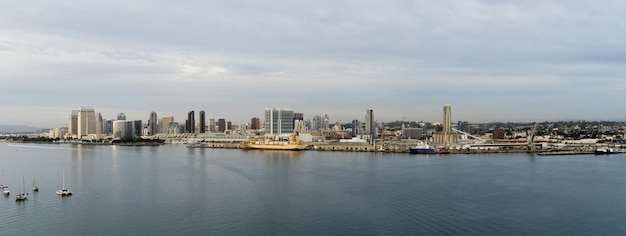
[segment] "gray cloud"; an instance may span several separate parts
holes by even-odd
[[[42,117],[35,112],[46,107],[68,110],[81,106],[91,106],[117,115],[117,109],[143,120],[152,110],[181,117],[190,109],[206,109],[216,116],[230,116],[235,122],[246,122],[251,116],[260,116],[264,107],[285,107],[304,112],[306,117],[328,112],[332,119],[361,119],[365,109],[374,109],[381,120],[395,120],[404,117],[417,120],[439,120],[441,105],[452,103],[456,119],[475,121],[498,119],[557,119],[563,117],[591,118],[605,115],[612,118],[626,115],[611,108],[625,102],[618,94],[624,90],[626,34],[625,3],[613,1],[451,1],[316,1],[310,2],[276,1],[253,2],[245,1],[110,1],[106,2],[74,1],[55,2],[27,1],[0,3],[0,59],[0,101],[0,108],[13,115],[2,116],[0,123],[50,126],[64,122],[66,116],[27,120],[23,116]]]

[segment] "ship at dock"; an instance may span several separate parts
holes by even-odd
[[[280,136],[254,137],[249,138],[241,142],[241,148],[245,150],[253,149],[276,150],[304,150],[308,149],[306,144],[299,137],[298,133],[291,133],[288,137]]]
[[[449,152],[448,151],[444,149],[438,148],[433,147],[425,143],[421,142],[417,144],[417,145],[410,148],[409,149],[410,154],[446,154]]]

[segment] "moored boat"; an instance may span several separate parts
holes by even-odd
[[[616,148],[606,147],[602,147],[595,150],[595,154],[599,155],[604,154],[613,154],[618,153]]]
[[[262,137],[252,137],[246,140],[242,141],[241,148],[245,150],[250,149],[255,149],[278,150],[307,150],[307,145],[299,138],[298,133],[291,133],[288,138],[278,137],[274,136]]]
[[[409,148],[410,155],[411,154],[446,154],[449,152],[448,151],[444,149],[438,148],[433,147],[425,143],[421,142],[416,145],[416,146]]]
[[[56,190],[56,194],[62,196],[69,196],[73,194],[70,190],[66,188],[65,183],[64,174],[64,170],[63,172],[63,182],[62,189],[58,190]]]

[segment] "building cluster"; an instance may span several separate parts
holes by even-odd
[[[77,110],[71,110],[66,127],[49,130],[49,138],[87,140],[136,140],[142,138],[173,139],[177,138],[182,139],[202,137],[211,137],[224,140],[227,136],[243,138],[255,135],[278,135],[296,132],[304,136],[304,141],[329,140],[348,140],[356,142],[366,142],[371,144],[378,140],[424,140],[430,143],[446,145],[460,144],[476,141],[495,141],[526,140],[530,134],[541,139],[562,140],[594,139],[599,140],[623,141],[624,128],[623,123],[565,122],[549,122],[524,124],[516,123],[501,123],[471,124],[466,121],[452,122],[452,107],[448,104],[443,106],[442,122],[394,122],[384,123],[375,121],[373,109],[365,110],[364,120],[355,119],[348,123],[331,122],[328,114],[315,115],[306,120],[304,113],[282,108],[265,108],[263,118],[251,117],[250,123],[235,125],[223,118],[208,118],[205,111],[200,111],[196,117],[196,111],[189,111],[183,124],[175,121],[173,116],[159,117],[156,112],[149,113],[146,120],[128,120],[122,112],[114,119],[103,118],[101,114],[90,107],[81,107]]]
[[[373,110],[366,110],[364,121],[354,120],[348,125],[344,125],[339,121],[331,124],[329,114],[316,115],[309,119],[305,119],[304,113],[295,112],[291,109],[275,108],[269,108],[265,109],[263,118],[252,117],[249,124],[233,125],[231,121],[221,118],[207,118],[205,110],[200,111],[197,116],[195,111],[189,111],[183,124],[175,121],[173,116],[167,116],[159,117],[156,112],[151,112],[146,120],[127,120],[125,115],[121,113],[114,119],[103,118],[102,114],[91,107],[82,107],[71,111],[68,117],[67,127],[51,129],[48,136],[54,139],[85,140],[102,140],[109,139],[132,140],[154,137],[160,138],[177,137],[190,137],[190,134],[209,134],[242,135],[278,135],[296,132],[304,134],[311,133],[317,136],[324,136],[336,132],[346,133],[353,137],[357,137],[369,140],[373,140],[379,130],[375,119]]]

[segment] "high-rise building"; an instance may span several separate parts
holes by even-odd
[[[96,115],[94,109],[89,107],[80,107],[78,111],[78,138],[92,134],[97,134],[97,128]]]
[[[322,130],[326,130],[324,131],[330,130],[330,123],[329,119],[330,121],[329,115],[325,113],[324,115],[323,113],[322,122]]]
[[[97,112],[99,113],[96,113],[96,133],[97,135],[101,135],[102,134],[104,129],[103,128],[103,119],[101,113]]]
[[[443,133],[446,134],[451,134],[451,107],[449,104],[445,104],[443,108],[443,124],[442,122],[443,129]]]
[[[266,108],[265,111],[264,129],[266,130],[266,133],[273,134],[290,133],[294,131],[293,122],[293,111],[289,109],[275,108]]]
[[[216,123],[215,119],[211,118],[210,120],[209,118],[209,131],[212,132],[216,132],[217,128],[216,130]]]
[[[226,130],[232,130],[232,122],[230,121],[226,121]]]
[[[224,133],[223,132],[226,130],[227,126],[226,128],[226,123],[225,119],[219,118],[217,124],[218,128],[218,132]]]
[[[166,133],[164,134],[171,133],[168,131],[170,131],[169,127],[171,122],[174,122],[174,117],[172,116],[164,116],[163,118],[162,116],[161,122],[159,125],[160,129],[159,132],[162,133]]]
[[[373,110],[369,109],[367,111],[366,109],[365,122],[365,134],[370,135],[372,139],[374,139],[376,134],[375,129],[376,129],[374,117]]]
[[[110,135],[114,134],[113,133],[113,119],[104,119],[103,122],[103,134]]]
[[[132,138],[138,138],[142,136],[142,132],[143,128],[142,124],[142,120],[134,120],[133,123],[133,133],[134,137]]]
[[[296,121],[303,121],[304,119],[304,114],[302,113],[295,113],[294,111],[293,116],[293,124],[294,128],[297,128]]]
[[[192,109],[192,111],[189,111],[187,117],[185,131],[187,133],[195,133],[195,113]]]
[[[352,128],[352,136],[356,136],[361,133],[361,129],[360,128],[361,126],[359,121],[355,119],[356,120],[353,120],[351,124]]]
[[[148,135],[154,135],[158,133],[158,129],[157,122],[158,118],[156,112],[152,111],[150,114],[150,117],[148,121],[147,127],[148,131]]]
[[[254,117],[252,118],[251,119],[251,124],[250,128],[253,130],[257,130],[261,128],[261,125],[260,118]]]
[[[310,124],[309,130],[318,130],[322,128],[322,117],[318,115],[314,116]]]
[[[204,133],[206,132],[206,128],[205,111],[203,110],[201,110],[199,114],[199,125],[198,123],[199,129],[199,133]]]
[[[70,136],[70,137],[74,138],[78,137],[78,110],[72,110],[70,115],[68,119],[68,133]]]
[[[126,120],[126,115],[123,113],[119,113],[117,117],[117,120]]]
[[[117,139],[126,140],[130,140],[134,139],[134,121],[118,120],[112,122],[112,132],[113,138]]]

